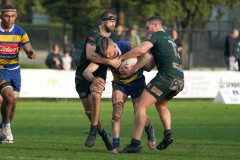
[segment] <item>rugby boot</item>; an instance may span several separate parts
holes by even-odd
[[[152,150],[156,148],[156,139],[153,127],[151,125],[149,129],[148,130],[148,132],[146,128],[145,129],[146,134],[147,132],[148,146],[151,151]]]
[[[0,128],[0,143],[4,143],[2,142],[7,139],[7,137],[5,133],[4,133],[2,128]]]
[[[166,149],[172,142],[173,144],[173,139],[174,141],[172,134],[166,136],[165,135],[163,139],[157,147],[157,149],[162,150]]]
[[[91,147],[95,145],[96,138],[96,134],[98,134],[93,132],[93,133],[90,132],[85,142],[85,146],[87,147]]]
[[[140,146],[134,146],[134,147],[130,145],[128,145],[119,153],[139,153],[141,151],[142,147]]]
[[[13,137],[10,126],[10,122],[9,124],[3,124],[2,122],[2,129],[1,127],[3,134],[7,137],[5,139],[1,140],[1,143],[13,143]],[[1,132],[0,134],[1,136]]]
[[[117,154],[120,153],[120,149],[119,148],[115,148],[111,150],[112,155],[113,154]]]

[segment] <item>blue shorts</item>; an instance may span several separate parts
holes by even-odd
[[[135,80],[129,83],[125,83],[117,81],[112,81],[112,86],[114,92],[114,90],[118,90],[120,91],[128,96],[130,95],[132,99],[138,98],[141,94],[146,84],[145,82],[145,78],[143,75],[142,77]]]
[[[14,91],[19,92],[20,92],[21,79],[20,68],[13,70],[0,69],[0,92],[4,87],[8,86],[12,86]]]

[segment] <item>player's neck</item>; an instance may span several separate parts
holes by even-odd
[[[12,30],[13,26],[11,27],[6,27],[1,24],[1,30],[5,32],[10,32]]]
[[[109,37],[111,34],[111,32],[107,32],[103,26],[101,25],[99,26],[100,32],[100,33],[102,36]]]

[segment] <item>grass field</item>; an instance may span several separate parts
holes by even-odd
[[[84,147],[84,142],[87,136],[89,129],[89,123],[84,113],[82,105],[76,101],[57,101],[52,102],[46,101],[31,101],[21,100],[19,101],[15,117],[12,125],[12,129],[14,137],[14,144],[4,144],[0,145],[0,159],[33,159],[42,160],[49,159],[53,160],[57,159],[61,160],[68,159],[85,159],[89,160],[94,159],[148,159],[153,160],[157,159],[178,160],[218,160],[222,159],[226,160],[236,159],[240,159],[240,105],[227,105],[213,104],[211,100],[183,100],[175,99],[168,105],[172,115],[172,127],[174,134],[175,141],[169,148],[163,151],[155,150],[150,151],[147,146],[145,133],[143,134],[142,141],[143,150],[138,154],[120,154],[114,155],[107,151],[99,136],[97,138],[97,142],[94,147],[90,148]],[[130,101],[126,103],[122,121],[121,148],[129,143],[132,136],[133,122],[133,109]],[[111,112],[112,110],[110,101],[103,101],[102,106],[101,119],[106,129],[111,131]],[[163,130],[156,111],[154,107],[150,107],[148,112],[155,130],[158,142],[162,139],[162,134]]]

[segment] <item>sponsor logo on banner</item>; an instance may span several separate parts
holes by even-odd
[[[219,87],[222,88],[240,88],[240,81],[238,82],[234,81],[230,81],[230,83],[228,80],[228,82],[221,79],[220,79],[219,83]]]

